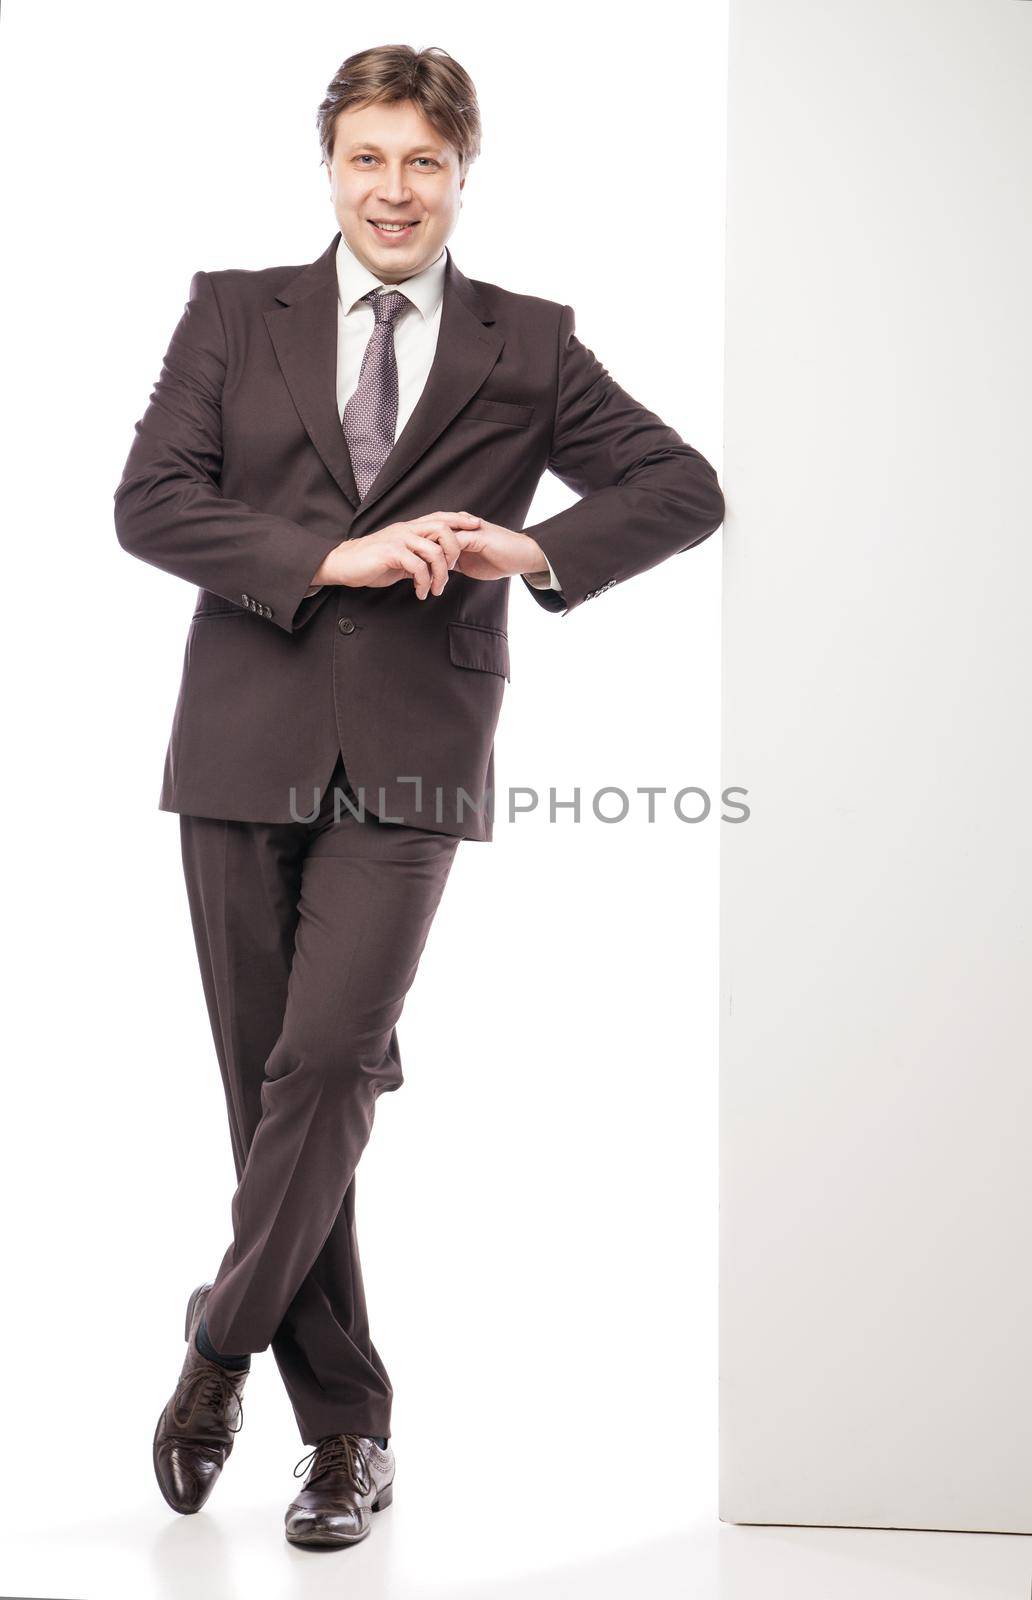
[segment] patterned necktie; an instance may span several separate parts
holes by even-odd
[[[385,462],[394,444],[398,410],[398,380],[394,344],[394,322],[399,313],[412,303],[401,291],[372,290],[362,297],[374,307],[375,324],[364,353],[357,387],[344,406],[342,425],[360,498],[364,498]]]

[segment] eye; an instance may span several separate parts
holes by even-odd
[[[420,157],[415,159],[418,161],[422,161],[427,162],[429,165],[436,166],[439,164],[432,158]]]

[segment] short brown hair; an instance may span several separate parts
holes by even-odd
[[[432,46],[417,52],[409,45],[388,45],[366,49],[347,58],[335,74],[316,116],[324,161],[332,163],[336,118],[342,112],[376,102],[413,101],[441,138],[457,149],[462,176],[480,153],[481,123],[475,88],[469,75],[446,50]]]

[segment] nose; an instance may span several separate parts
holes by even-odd
[[[411,193],[401,165],[388,166],[378,190],[378,198],[386,204],[400,205],[408,203],[411,199]]]

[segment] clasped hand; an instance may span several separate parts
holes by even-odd
[[[533,537],[503,527],[467,512],[440,512],[407,521],[394,523],[372,533],[343,542],[331,550],[312,579],[313,583],[380,588],[410,576],[418,599],[443,592],[452,569],[478,580],[495,580],[524,573],[546,573],[548,563]]]

